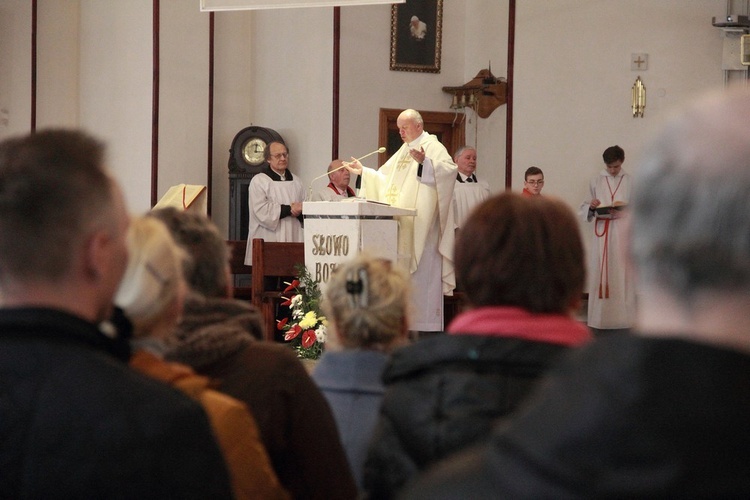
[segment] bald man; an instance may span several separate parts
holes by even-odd
[[[328,176],[330,182],[324,189],[316,193],[313,197],[313,201],[340,201],[347,198],[356,196],[354,191],[349,185],[351,177],[351,173],[345,168],[341,168],[343,165],[343,160],[337,159],[331,162],[328,168],[329,175]]]
[[[449,153],[435,136],[424,131],[424,122],[417,110],[407,109],[397,117],[397,124],[403,144],[398,151],[377,170],[363,167],[359,161],[353,158],[346,165],[351,172],[362,176],[362,189],[367,199],[380,201],[396,207],[417,209],[417,217],[402,217],[399,222],[399,234],[398,253],[406,259],[406,266],[412,275],[414,313],[411,320],[411,331],[436,332],[443,330],[443,294],[451,294],[455,287],[455,276],[453,266],[453,247],[455,228],[452,198],[458,168]]]

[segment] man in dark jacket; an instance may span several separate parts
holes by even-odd
[[[491,498],[750,498],[750,382],[750,167],[749,91],[742,88],[714,93],[697,101],[659,135],[637,171],[631,207],[631,255],[638,279],[639,299],[636,334],[598,339],[555,370],[533,401],[507,428],[497,428],[489,442],[438,467],[410,489],[406,499]]]
[[[80,132],[53,130],[4,141],[0,146],[0,460],[0,498],[227,498],[232,496],[224,463],[200,406],[172,389],[131,371],[125,363],[129,353],[109,329],[106,334],[97,326],[112,314],[112,299],[126,266],[125,232],[129,223],[121,191],[103,167],[103,146]]]
[[[457,278],[472,308],[457,316],[449,326],[447,334],[434,336],[394,352],[383,378],[387,388],[365,466],[365,488],[372,499],[393,497],[407,481],[436,461],[486,438],[495,420],[508,414],[522,402],[554,360],[564,352],[589,340],[589,331],[571,316],[580,303],[585,273],[582,244],[575,215],[562,201],[546,197],[525,198],[516,194],[501,194],[478,205],[458,235],[455,252]]]

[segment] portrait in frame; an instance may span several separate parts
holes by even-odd
[[[390,70],[440,73],[441,59],[442,17],[443,0],[408,0],[404,3],[391,5],[391,47]]]

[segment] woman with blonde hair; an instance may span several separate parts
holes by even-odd
[[[368,445],[385,389],[381,381],[381,375],[392,349],[405,341],[408,330],[407,318],[409,279],[405,273],[393,267],[389,261],[361,255],[337,268],[324,290],[322,306],[331,330],[325,351],[313,373],[313,378],[321,389],[333,411],[350,466],[360,489],[362,489],[362,471]]]
[[[146,375],[169,384],[201,403],[209,419],[228,466],[236,498],[288,498],[288,494],[281,486],[270,464],[270,460],[260,439],[256,423],[244,404],[235,399],[211,389],[209,378],[198,375],[186,365],[164,361],[162,357],[167,339],[173,332],[181,317],[183,304],[188,289],[182,271],[186,254],[174,241],[167,227],[160,221],[152,217],[138,217],[131,222],[127,237],[129,262],[115,299],[116,305],[121,308],[133,326],[131,367]]]

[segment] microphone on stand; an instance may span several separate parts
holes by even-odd
[[[313,183],[318,180],[329,175],[334,172],[344,168],[352,162],[348,162],[344,161],[342,165],[323,174],[314,178],[309,185],[309,192],[308,197],[312,200],[312,191]],[[377,153],[381,154],[386,152],[386,147],[381,147],[376,150],[356,159],[357,162],[361,160]]]

